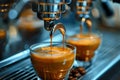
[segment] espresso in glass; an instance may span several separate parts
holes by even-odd
[[[73,65],[75,58],[75,47],[72,46],[68,44],[64,44],[64,48],[62,44],[61,46],[62,43],[56,43],[52,42],[52,46],[51,47],[50,43],[46,43],[46,42],[44,43],[36,44],[31,46],[30,49],[31,57],[31,61],[35,70],[38,75],[40,79],[45,80],[61,80],[65,79],[65,78],[69,72]]]
[[[101,42],[101,39],[100,34],[91,33],[85,34],[84,34],[80,33],[82,34],[77,34],[68,38],[67,43],[71,44],[75,46],[76,46],[77,50],[76,55],[76,59],[82,61],[89,61],[94,57],[94,53],[95,51],[99,46]]]

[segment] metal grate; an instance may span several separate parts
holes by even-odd
[[[7,73],[2,73],[4,74],[0,76],[0,80],[36,80],[37,78],[37,77],[33,69],[33,67],[32,67],[29,59],[28,59],[24,61],[21,61],[23,62],[16,64],[18,65],[13,65],[13,67],[11,69],[7,70]],[[12,73],[11,71],[12,69]],[[3,72],[4,72],[4,71],[3,70]]]

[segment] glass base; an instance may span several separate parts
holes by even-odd
[[[82,67],[87,68],[92,65],[92,61],[91,60],[86,62],[84,61],[75,60],[74,65],[74,67]]]
[[[94,55],[94,56],[91,60],[87,61],[85,61],[75,60],[73,66],[76,67],[81,67],[85,68],[85,69],[89,67],[94,63],[96,59],[96,55]]]
[[[37,80],[41,80],[38,76],[37,79]]]
[[[83,61],[75,60],[73,66],[76,67],[82,67],[86,69],[86,68],[90,67],[95,60],[96,60],[95,55],[94,58],[89,61]]]
[[[62,80],[68,80],[69,74],[69,72],[64,79],[59,79]],[[41,79],[37,76],[37,79],[34,80],[43,80]]]

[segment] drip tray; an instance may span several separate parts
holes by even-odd
[[[4,72],[0,74],[1,78],[0,76],[0,80],[34,80],[35,79],[36,80],[37,78],[37,77],[33,69],[33,67],[32,67],[29,59],[25,59],[27,60],[23,60],[22,62],[18,63],[15,64],[11,66],[11,65],[6,68],[8,68],[5,72],[3,68],[1,71],[2,72]]]

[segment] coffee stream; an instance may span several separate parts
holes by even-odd
[[[52,41],[53,35],[57,29],[58,30],[61,32],[63,39],[62,44],[63,42],[63,50],[64,48],[65,38],[65,34],[66,30],[63,24],[61,23],[59,23],[55,25],[54,26],[51,32],[50,33],[50,41],[51,53],[52,51]]]
[[[80,34],[84,33],[83,32],[83,28],[85,27],[85,23],[86,24],[88,31],[88,33],[91,33],[92,31],[92,22],[90,18],[85,18],[83,17],[80,24]]]
[[[86,21],[87,26],[89,34],[90,33],[92,32],[92,22],[90,18],[89,17]]]
[[[52,51],[52,40],[53,34],[50,33],[50,43],[51,53]]]

